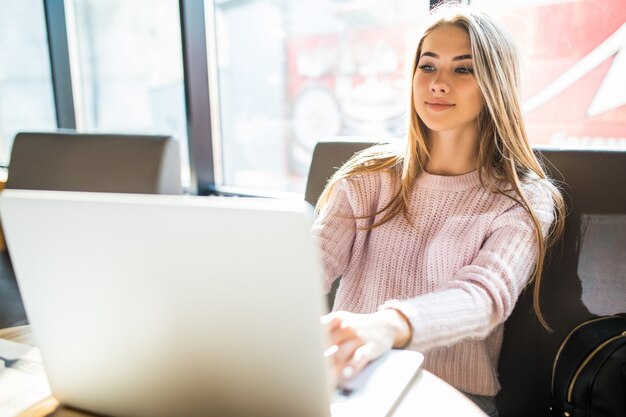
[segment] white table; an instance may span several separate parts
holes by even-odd
[[[486,417],[485,413],[470,400],[457,390],[433,374],[422,369],[418,373],[411,387],[394,413],[394,417],[436,416]],[[18,417],[42,417],[46,416],[63,417],[86,417],[94,415],[62,407],[56,399],[51,397],[21,413]],[[21,343],[34,345],[29,327],[22,326],[16,328],[0,329],[0,338],[11,340]]]

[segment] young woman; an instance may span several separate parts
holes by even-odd
[[[323,319],[329,329],[334,365],[344,378],[361,370],[368,362],[393,347],[413,349],[425,353],[424,367],[476,400],[490,415],[498,415],[493,399],[499,388],[497,368],[504,323],[524,287],[534,279],[535,310],[540,321],[546,326],[538,305],[540,279],[546,247],[562,228],[563,201],[557,189],[550,183],[532,151],[525,134],[518,92],[518,59],[515,44],[506,30],[489,16],[466,7],[444,5],[434,12],[419,42],[413,64],[409,132],[402,145],[380,145],[357,154],[336,173],[321,196],[314,231],[320,239],[327,292],[336,278],[342,276],[332,312]]]

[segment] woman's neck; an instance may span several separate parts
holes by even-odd
[[[429,137],[430,147],[429,151],[430,157],[426,164],[425,170],[429,173],[437,175],[461,175],[472,171],[478,169],[478,145],[476,129],[469,128],[469,129],[441,132],[431,131]]]

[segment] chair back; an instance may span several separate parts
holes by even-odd
[[[361,137],[330,137],[319,140],[314,149],[305,190],[305,200],[311,204],[315,205],[331,176],[352,156],[357,152],[365,149],[379,142],[371,138]]]
[[[514,310],[505,323],[503,344],[499,365],[499,372],[502,388],[496,399],[501,417],[518,417],[546,415],[550,404],[551,382],[553,363],[561,342],[576,325],[593,317],[626,312],[626,191],[626,151],[542,149],[538,152],[549,176],[558,182],[564,195],[567,209],[564,234],[561,240],[549,250],[542,279],[541,294],[541,308],[553,332],[549,332],[540,325],[533,312],[532,287],[528,287],[518,301]]]
[[[13,145],[6,188],[51,190],[132,193],[182,194],[179,149],[178,143],[169,136],[117,134],[90,134],[65,132],[45,133],[24,132],[16,135]]]

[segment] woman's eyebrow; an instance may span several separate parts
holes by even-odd
[[[471,54],[463,54],[465,55],[460,55],[452,58],[452,61],[457,61],[469,59],[473,59]],[[427,56],[432,57],[437,59],[441,57],[437,54],[433,52],[427,51],[428,52],[423,52],[421,56]]]

